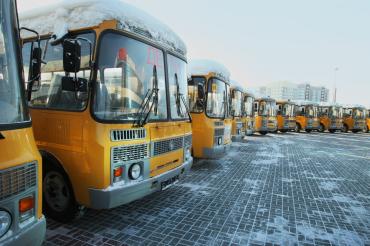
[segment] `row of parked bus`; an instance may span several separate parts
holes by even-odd
[[[199,60],[188,63],[186,45],[175,33],[152,17],[118,0],[103,1],[89,0],[67,2],[21,15],[20,22],[23,27],[19,28],[16,1],[4,0],[0,2],[0,171],[0,244],[37,245],[42,243],[45,233],[46,223],[43,214],[62,222],[67,222],[82,216],[85,208],[100,209],[110,209],[130,202],[157,191],[164,190],[178,181],[183,174],[191,169],[193,159],[217,159],[225,154],[233,141],[237,141],[256,132],[263,134],[270,132],[296,130],[360,130],[364,128],[364,114],[369,115],[361,108],[342,108],[334,106],[321,106],[307,103],[277,102],[270,98],[256,99],[235,82],[230,81],[230,72],[222,65],[211,61]]]

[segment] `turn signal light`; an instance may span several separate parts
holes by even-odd
[[[20,213],[24,213],[34,208],[34,198],[32,197],[26,197],[28,198],[21,199],[19,202],[19,211]]]
[[[123,173],[123,167],[119,167],[115,169],[114,170],[114,177],[121,177]]]

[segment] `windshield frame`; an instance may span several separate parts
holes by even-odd
[[[102,39],[105,34],[112,33],[120,35],[137,41],[153,47],[163,52],[164,62],[165,70],[164,68],[166,95],[166,105],[167,117],[162,119],[151,119],[149,118],[147,123],[173,122],[177,122],[181,121],[190,122],[191,120],[189,117],[185,119],[172,119],[170,106],[169,89],[168,64],[167,55],[171,55],[182,60],[187,64],[187,58],[175,52],[169,50],[155,42],[149,39],[124,30],[110,29],[106,29],[101,32],[96,40],[94,61],[96,65],[95,66],[92,72],[93,76],[91,80],[92,86],[90,92],[90,112],[91,116],[96,122],[106,124],[131,124],[135,122],[135,120],[124,120],[120,119],[114,120],[101,119],[96,116],[94,111],[95,109],[94,104],[96,97],[96,92],[98,68],[98,63],[101,52],[102,46]]]
[[[230,92],[227,92],[227,85],[228,85],[230,89],[230,84],[223,79],[219,77],[215,76],[210,76],[206,81],[206,89],[205,94],[206,96],[204,104],[204,112],[207,117],[211,119],[220,119],[225,120],[223,119],[228,119],[231,117],[228,111],[230,105],[229,104],[229,100]],[[226,109],[226,112],[224,112],[224,117],[217,117],[211,116],[207,113],[208,97],[208,93],[209,93],[208,89],[210,81],[212,80],[215,79],[221,81],[223,84],[224,82],[226,95],[225,101],[228,105],[227,104],[224,110],[225,111]]]
[[[9,26],[11,31],[9,35],[8,39],[12,39],[13,43],[11,49],[15,52],[13,57],[17,60],[14,62],[15,66],[18,81],[14,81],[19,83],[19,90],[18,92],[21,96],[20,104],[22,104],[24,112],[23,112],[26,117],[23,121],[10,123],[0,124],[0,131],[4,131],[20,129],[31,127],[31,119],[25,97],[25,89],[23,69],[23,63],[21,41],[18,16],[17,5],[15,1],[5,0],[7,1],[3,1],[4,11],[3,10],[5,22],[4,24]]]

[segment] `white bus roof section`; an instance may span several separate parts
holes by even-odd
[[[231,88],[242,92],[243,93],[247,92],[246,91],[244,87],[242,86],[241,85],[241,84],[234,80],[231,80],[230,83]]]
[[[178,52],[185,56],[187,52],[185,44],[182,39],[167,26],[147,13],[133,6],[119,0],[62,0],[60,3],[22,13],[19,14],[21,26],[27,27],[35,30],[42,35],[47,34],[55,34],[57,38],[61,38],[71,30],[89,27],[96,26],[107,20],[116,20],[120,23],[119,28],[128,32],[148,38],[170,50]]]
[[[230,81],[230,73],[228,69],[222,64],[215,61],[209,60],[205,60],[199,59],[201,60],[192,60],[189,62],[188,69],[188,77],[197,76],[207,75],[210,73],[214,73],[218,76],[224,79],[228,82]]]
[[[310,101],[302,101],[296,100],[298,101],[294,101],[295,104],[299,106],[309,106],[307,105],[319,106],[319,103],[314,102]]]

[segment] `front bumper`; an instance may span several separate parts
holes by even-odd
[[[30,226],[23,229],[16,234],[8,238],[3,242],[0,241],[0,245],[41,245],[43,242],[45,237],[46,229],[46,221],[44,216],[43,216]]]
[[[215,146],[211,148],[204,148],[203,153],[203,155],[205,159],[216,159],[221,158],[226,155],[227,152],[230,148],[231,144],[227,144],[223,145]]]
[[[187,172],[191,169],[193,163],[193,159],[191,158],[180,166],[160,175],[151,178],[135,184],[123,186],[110,186],[106,189],[102,190],[98,189],[89,189],[90,197],[90,207],[94,209],[109,209],[123,205],[131,202],[141,198],[157,191],[161,190],[161,183],[170,179],[178,175],[182,176],[181,175]]]

